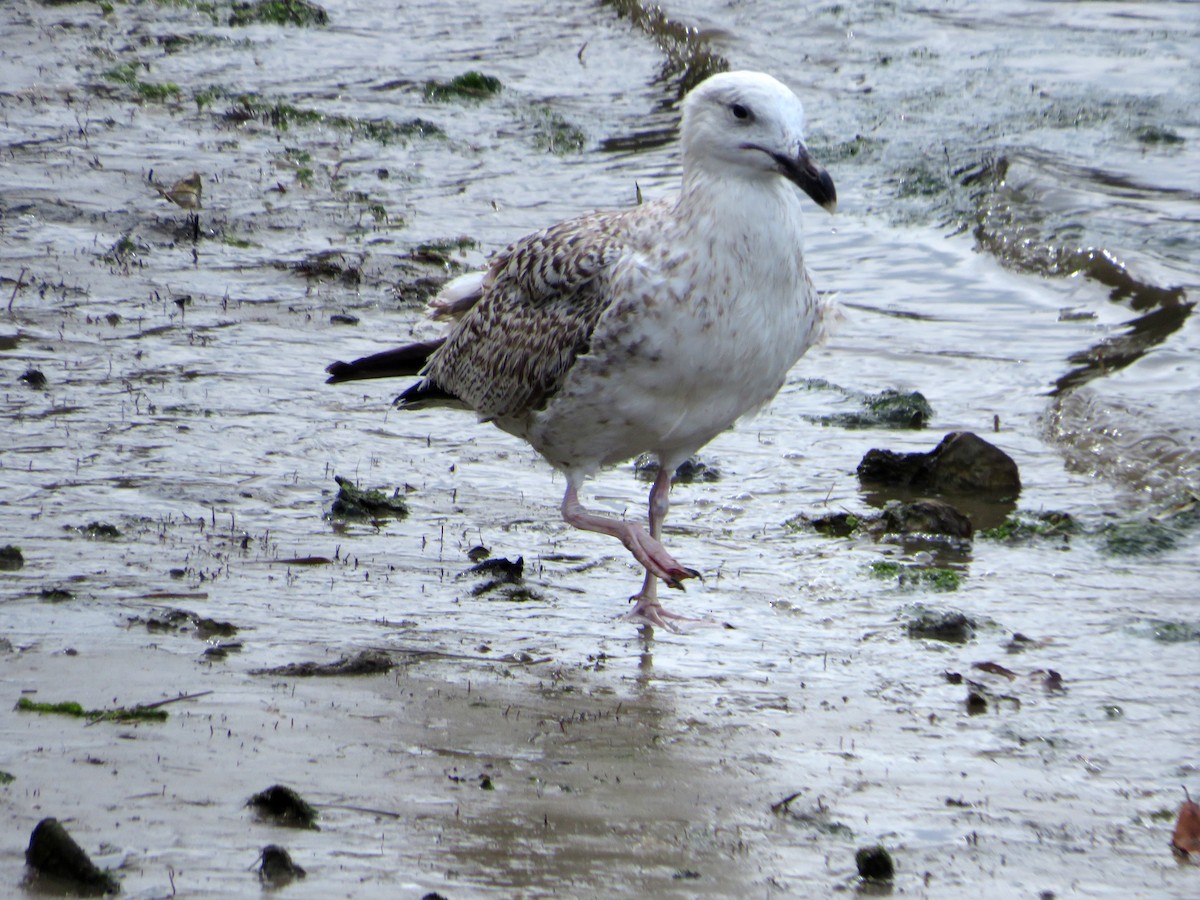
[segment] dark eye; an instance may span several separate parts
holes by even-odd
[[[752,114],[747,107],[739,103],[733,103],[730,107],[730,111],[735,118],[739,120],[749,120],[752,118]]]

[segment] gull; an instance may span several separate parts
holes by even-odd
[[[589,213],[523,237],[493,257],[487,269],[452,279],[430,304],[433,317],[454,320],[444,336],[327,367],[329,383],[398,376],[419,377],[394,401],[402,409],[457,405],[527,442],[567,479],[560,513],[572,527],[618,538],[646,572],[627,620],[675,631],[687,617],[666,610],[657,597],[658,581],[677,589],[700,572],[680,564],[661,543],[672,475],[681,463],[743,416],[761,409],[778,393],[794,363],[823,335],[826,305],[814,289],[804,262],[801,192],[832,213],[837,205],[834,184],[805,148],[803,105],[791,90],[768,74],[730,71],[712,76],[691,90],[681,106],[682,183],[678,195],[619,211]],[[648,526],[591,512],[579,499],[583,482],[602,468],[646,452],[656,455],[660,467],[649,494]]]

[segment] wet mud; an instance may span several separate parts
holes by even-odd
[[[37,823],[53,817],[128,896],[238,896],[284,885],[288,896],[825,896],[829,895],[1195,897],[1197,869],[1170,851],[1182,784],[1196,788],[1197,415],[1185,398],[1194,390],[1198,126],[1184,84],[1194,77],[1196,25],[1182,4],[1078,4],[826,5],[693,3],[663,11],[626,3],[467,8],[322,4],[327,20],[230,22],[243,3],[28,3],[0,5],[0,687],[0,807],[11,824],[0,847],[0,892],[37,894],[24,855]],[[713,442],[674,488],[664,543],[700,573],[673,607],[724,624],[649,635],[618,619],[641,576],[615,541],[570,530],[557,517],[563,483],[525,445],[452,411],[394,412],[398,384],[325,385],[325,365],[433,334],[421,306],[438,285],[529,230],[590,208],[626,206],[672,189],[677,100],[690,81],[723,66],[769,69],[793,85],[807,104],[811,149],[839,183],[840,216],[812,212],[806,249],[815,282],[840,300],[844,321],[795,371],[772,407]],[[964,503],[971,541],[861,527],[890,500],[864,489],[855,468],[871,448],[925,453],[944,433],[983,434],[1020,468],[1020,495],[984,512]],[[612,515],[644,516],[648,484],[632,461],[587,485],[588,501]],[[316,816],[319,831],[263,819],[246,800],[271,785],[289,787]],[[364,505],[361,515],[331,515],[340,486]],[[1053,52],[1064,33],[1080,53]]]

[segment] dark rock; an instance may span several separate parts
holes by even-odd
[[[20,569],[24,566],[24,560],[23,555],[20,549],[14,545],[6,545],[0,548],[0,571],[14,571]]]
[[[819,533],[831,537],[849,537],[863,528],[865,521],[863,517],[848,512],[838,512],[810,519],[802,515],[788,524],[805,522]]]
[[[358,325],[360,321],[358,317],[350,314],[340,313],[335,313],[330,316],[330,323],[334,325],[339,325],[354,326]]]
[[[22,375],[18,377],[18,381],[22,382],[33,388],[38,389],[45,388],[47,384],[46,376],[40,370],[30,367]]]
[[[277,845],[271,844],[263,848],[260,857],[259,878],[263,881],[278,886],[286,884],[296,878],[303,878],[307,875],[305,869],[293,862],[287,850]]]
[[[875,449],[868,451],[857,469],[860,480],[865,484],[912,488],[950,494],[983,494],[1005,497],[1015,496],[1020,490],[1019,472],[1014,461],[1000,449],[970,432],[953,432],[946,435],[938,446],[928,453],[904,453]]]
[[[524,564],[523,556],[519,556],[515,562],[503,557],[499,557],[486,559],[471,567],[465,574],[490,576],[500,583],[516,583],[522,581]]]
[[[907,503],[893,501],[887,504],[877,522],[868,526],[871,531],[879,530],[885,533],[904,534],[940,535],[969,540],[973,537],[974,530],[971,522],[966,516],[944,501],[929,499],[922,499]]]
[[[65,589],[60,587],[45,587],[40,590],[40,599],[44,602],[57,603],[71,600],[74,596],[71,591]]]
[[[938,640],[955,643],[964,643],[972,638],[975,632],[975,622],[958,610],[935,610],[921,607],[917,609],[907,625],[909,637]]]
[[[276,784],[251,797],[247,804],[255,808],[261,816],[283,826],[319,830],[315,823],[318,813],[314,808],[301,798],[296,791],[288,787]]]
[[[823,424],[854,428],[922,429],[933,414],[932,408],[925,397],[919,392],[901,392],[889,388],[877,394],[860,397],[861,407],[860,411],[835,414],[822,418]]]
[[[889,852],[881,844],[876,846],[859,848],[855,855],[855,862],[860,877],[867,881],[880,882],[888,882],[893,879],[895,871],[894,862]]]
[[[39,822],[32,833],[26,853],[26,863],[40,874],[69,881],[87,896],[120,893],[120,883],[110,872],[99,869],[55,818],[46,818]]]
[[[85,536],[95,539],[116,539],[120,537],[121,533],[117,527],[109,523],[95,521],[79,529]]]

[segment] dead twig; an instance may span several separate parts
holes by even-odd
[[[11,314],[13,305],[17,291],[23,286],[23,277],[27,270],[27,267],[22,267],[18,276],[7,307],[7,312]]]
[[[801,795],[803,791],[798,791],[791,794],[770,806],[770,811],[776,814],[787,809],[790,803]]]

